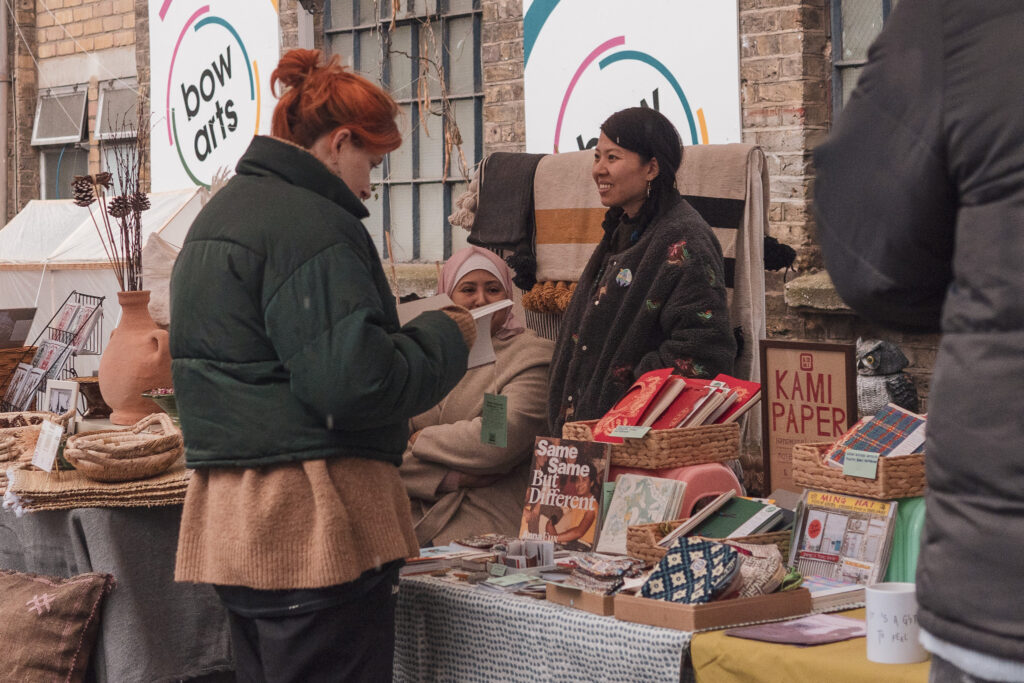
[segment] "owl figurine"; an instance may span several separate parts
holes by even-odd
[[[919,402],[916,388],[911,377],[902,371],[910,363],[898,346],[891,342],[877,339],[866,340],[858,338],[856,344],[857,398],[859,416],[873,415],[888,403],[892,403],[912,412],[918,412]]]

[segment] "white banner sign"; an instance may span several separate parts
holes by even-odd
[[[612,113],[628,107],[647,105],[661,111],[675,124],[685,145],[741,142],[738,6],[733,0],[524,0],[524,75],[527,152],[539,153],[576,151],[596,145],[600,124]]]
[[[151,145],[153,191],[160,191],[208,185],[219,168],[233,169],[254,135],[268,133],[275,100],[269,88],[269,76],[278,63],[280,52],[278,0],[149,0],[152,122]]]

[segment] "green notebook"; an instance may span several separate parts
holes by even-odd
[[[737,497],[733,497],[715,513],[692,531],[688,536],[702,536],[707,538],[720,539],[725,538],[752,517],[758,513],[765,507],[764,503]]]

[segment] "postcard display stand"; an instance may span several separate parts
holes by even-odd
[[[97,355],[101,353],[103,333],[102,325],[103,313],[102,308],[105,297],[90,295],[72,291],[31,345],[36,348],[31,360],[27,357],[15,368],[9,379],[0,386],[0,412],[19,412],[33,409],[33,404],[42,405],[48,379],[69,379],[78,376],[75,367],[75,357],[79,355]]]

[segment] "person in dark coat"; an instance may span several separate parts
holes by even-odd
[[[818,234],[829,272],[841,297],[867,319],[896,328],[943,332],[930,391],[926,448],[926,514],[916,579],[922,642],[933,654],[932,675],[936,681],[1024,680],[1024,339],[1024,72],[1019,68],[1024,5],[1015,0],[966,3],[955,0],[901,0],[872,48],[858,85],[827,142],[815,150]]]
[[[650,108],[638,107],[616,112],[602,124],[592,172],[602,204],[608,208],[603,224],[604,235],[584,269],[564,317],[551,368],[549,419],[552,434],[559,435],[564,422],[598,419],[616,403],[640,375],[651,370],[671,367],[684,376],[706,378],[731,372],[737,346],[729,324],[722,250],[709,225],[679,194],[674,181],[684,153],[678,132],[667,118]]]
[[[476,329],[470,313],[462,307],[426,312],[402,327],[375,246],[360,220],[367,215],[371,168],[400,144],[396,103],[377,86],[338,65],[338,57],[323,65],[318,51],[292,50],[283,56],[270,82],[285,87],[273,114],[272,137],[256,136],[238,164],[237,173],[197,215],[175,264],[171,284],[170,342],[174,383],[189,467],[194,468],[184,505],[175,572],[175,580],[212,584],[228,611],[237,678],[241,681],[391,680],[392,674],[396,594],[400,564],[418,552],[409,506],[398,470],[408,437],[407,420],[439,402],[463,376]]]

